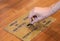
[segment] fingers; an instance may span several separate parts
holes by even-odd
[[[30,13],[29,13],[29,19],[32,25],[34,23],[42,19],[42,17],[41,18],[42,14],[40,14],[41,12],[40,11],[42,10],[43,8],[36,7],[30,11]],[[40,13],[39,12],[40,12]]]
[[[28,17],[30,21],[33,21],[33,18],[36,18],[35,14],[36,16],[36,12],[34,12],[34,9],[32,9],[29,14],[29,17]]]
[[[43,19],[45,17],[40,16],[42,17],[38,17],[34,19],[31,23],[32,24],[33,24]]]
[[[30,11],[29,16],[30,20],[32,16],[37,15],[37,14],[39,10],[40,12],[39,7],[35,7]]]

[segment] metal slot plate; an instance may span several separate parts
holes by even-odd
[[[5,28],[4,29],[10,33],[23,40],[24,41],[31,41],[31,39],[32,39],[36,36],[46,28],[57,19],[53,18],[54,17],[49,17],[45,19],[34,24],[32,25],[34,26],[27,26],[28,23],[29,25],[29,20],[27,16],[29,14],[27,14],[23,15],[23,16],[18,18],[18,19],[15,20],[11,23]]]

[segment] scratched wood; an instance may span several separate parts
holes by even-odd
[[[19,39],[15,36],[5,31],[4,28],[11,22],[21,16],[27,12],[28,12],[34,7],[38,6],[39,7],[43,7],[50,6],[52,4],[57,2],[59,0],[52,0],[54,1],[50,0],[4,0],[0,1],[0,41],[20,41],[22,39]],[[56,18],[56,23],[55,21],[52,25],[51,23],[51,27],[50,25],[49,28],[48,28],[43,32],[42,32],[33,39],[31,40],[34,41],[60,41],[60,17],[59,19],[60,15],[60,13],[59,15],[60,11],[57,11],[55,15],[51,15],[55,18]]]

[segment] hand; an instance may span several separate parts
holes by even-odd
[[[34,23],[47,17],[50,15],[50,8],[48,7],[43,8],[39,7],[34,7],[36,8],[32,9],[29,15],[30,23],[33,24]]]
[[[29,15],[30,23],[32,24],[36,22],[45,18],[53,14],[57,11],[60,10],[60,1],[56,2],[58,3],[53,4],[49,7],[43,7],[45,8],[40,7],[36,7],[31,10]]]

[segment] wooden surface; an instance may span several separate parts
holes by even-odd
[[[28,12],[34,7],[43,7],[50,6],[52,4],[57,2],[59,0],[1,0],[0,3],[0,41],[20,41],[20,39],[19,39],[13,35],[5,31],[4,28],[7,27],[8,24],[17,18],[21,16],[27,12]],[[55,19],[56,17],[56,21],[55,22],[51,24],[52,25],[48,27],[50,28],[48,28],[43,32],[42,32],[33,39],[31,40],[34,41],[60,41],[60,13],[59,15],[60,11],[57,11],[56,14],[52,15]]]

